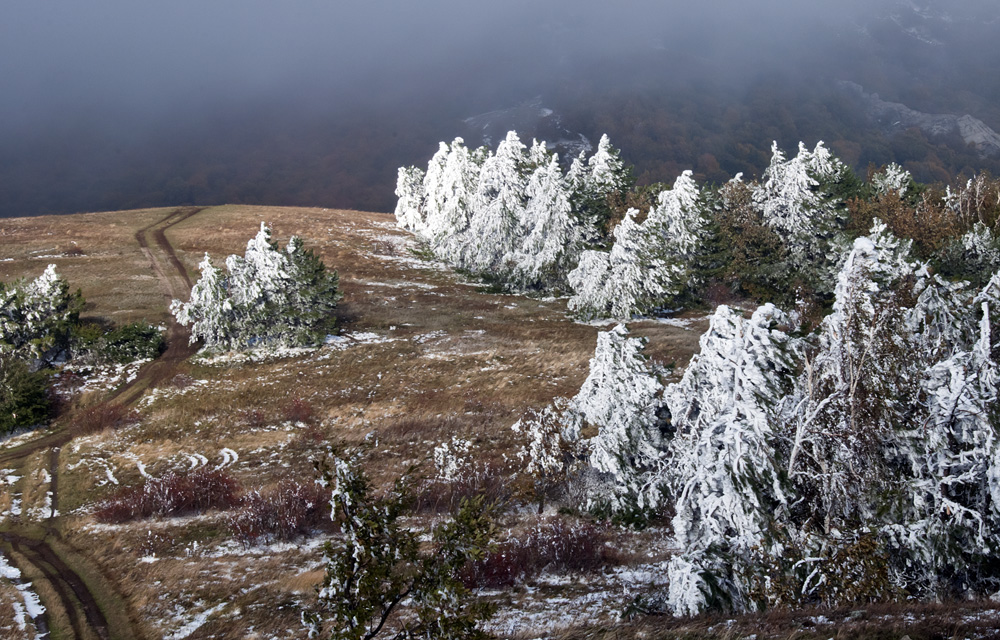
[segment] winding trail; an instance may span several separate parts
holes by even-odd
[[[32,455],[45,450],[49,451],[48,470],[50,476],[51,510],[39,531],[37,526],[30,530],[24,525],[5,526],[0,534],[0,550],[14,552],[6,554],[10,564],[48,585],[46,611],[35,623],[41,637],[47,638],[54,622],[49,612],[61,611],[69,622],[69,628],[59,629],[61,638],[112,640],[139,638],[126,604],[106,577],[94,571],[87,572],[86,579],[66,561],[72,553],[62,538],[58,516],[58,488],[60,452],[77,434],[71,430],[72,416],[68,416],[50,433],[0,454],[0,466],[20,468]],[[156,222],[138,230],[134,237],[153,268],[167,301],[185,296],[192,286],[190,277],[164,233],[168,228],[190,218],[203,209],[195,207],[181,207]],[[173,377],[181,364],[198,350],[198,345],[189,344],[190,332],[170,318],[166,335],[166,349],[160,357],[142,367],[134,379],[117,389],[102,402],[128,405],[137,401],[147,389]],[[119,615],[108,616],[105,609],[113,608]],[[98,598],[92,590],[99,590]]]

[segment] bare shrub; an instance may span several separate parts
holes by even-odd
[[[267,417],[263,411],[255,408],[256,409],[247,409],[240,411],[239,416],[241,421],[248,427],[252,429],[260,429],[267,425]]]
[[[139,413],[120,404],[110,403],[100,403],[77,412],[70,424],[71,431],[78,434],[89,434],[101,432],[110,429],[117,429],[128,425],[137,423],[140,419]]]
[[[239,482],[225,471],[202,468],[188,473],[180,474],[170,474],[158,479],[149,479],[141,485],[122,488],[114,495],[100,504],[95,512],[96,520],[105,523],[122,523],[138,519],[156,516],[170,516],[201,512],[211,509],[229,509],[239,504],[240,488]]]
[[[317,483],[303,484],[290,479],[268,490],[254,490],[244,496],[241,508],[228,518],[228,525],[234,536],[247,547],[266,542],[291,540],[326,522],[330,522],[330,512],[329,497]]]
[[[605,530],[586,522],[572,522],[558,517],[538,522],[524,534],[499,543],[493,551],[488,553],[480,560],[469,564],[464,571],[463,580],[468,587],[485,587],[489,588],[508,587],[530,579],[544,570],[559,572],[579,572],[592,570],[609,563],[614,559],[606,544],[609,536]]]
[[[299,422],[306,423],[312,421],[315,415],[315,411],[311,403],[307,400],[301,397],[297,397],[290,400],[282,406],[282,416],[286,421],[295,423]]]
[[[487,504],[493,504],[500,508],[511,500],[512,496],[509,480],[498,467],[487,463],[471,469],[467,469],[456,478],[449,480],[437,478],[425,480],[417,490],[413,508],[418,512],[445,513],[452,512],[458,509],[463,501],[482,495]]]

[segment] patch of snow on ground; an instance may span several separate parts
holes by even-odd
[[[189,636],[206,623],[209,617],[221,610],[228,603],[222,602],[215,606],[205,610],[192,616],[188,622],[172,633],[166,636],[167,640],[180,640]]]
[[[21,571],[7,563],[7,558],[0,553],[0,577],[4,578],[10,581],[21,594],[24,604],[24,609],[30,618],[34,619],[40,617],[46,610],[37,595],[32,589],[32,583],[21,580]]]

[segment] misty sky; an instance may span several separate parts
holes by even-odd
[[[249,115],[265,137],[284,120],[335,119],[344,112],[392,107],[386,113],[409,108],[466,115],[523,101],[555,82],[572,82],[592,62],[627,61],[651,51],[684,52],[724,83],[749,77],[773,67],[793,66],[822,57],[816,33],[833,37],[859,28],[869,15],[894,2],[828,2],[788,0],[747,3],[728,0],[695,2],[531,0],[484,2],[449,0],[338,2],[330,0],[174,0],[160,4],[128,0],[8,0],[0,26],[0,142],[8,156],[0,159],[0,172],[7,170],[7,190],[19,168],[11,150],[39,142],[31,159],[36,172],[59,165],[61,175],[73,175],[74,164],[86,162],[85,146],[98,158],[161,140],[238,120]],[[670,73],[658,73],[646,82],[671,83]],[[955,5],[984,7],[992,3],[956,0]]]

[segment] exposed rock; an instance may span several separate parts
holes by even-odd
[[[864,105],[868,116],[881,128],[888,133],[901,131],[915,127],[932,136],[940,136],[958,134],[966,144],[974,145],[982,157],[986,157],[1000,155],[1000,134],[980,120],[968,114],[960,116],[949,114],[929,114],[914,110],[901,103],[883,101],[877,93],[868,94],[856,83],[845,81],[840,83],[841,87],[860,98]]]

